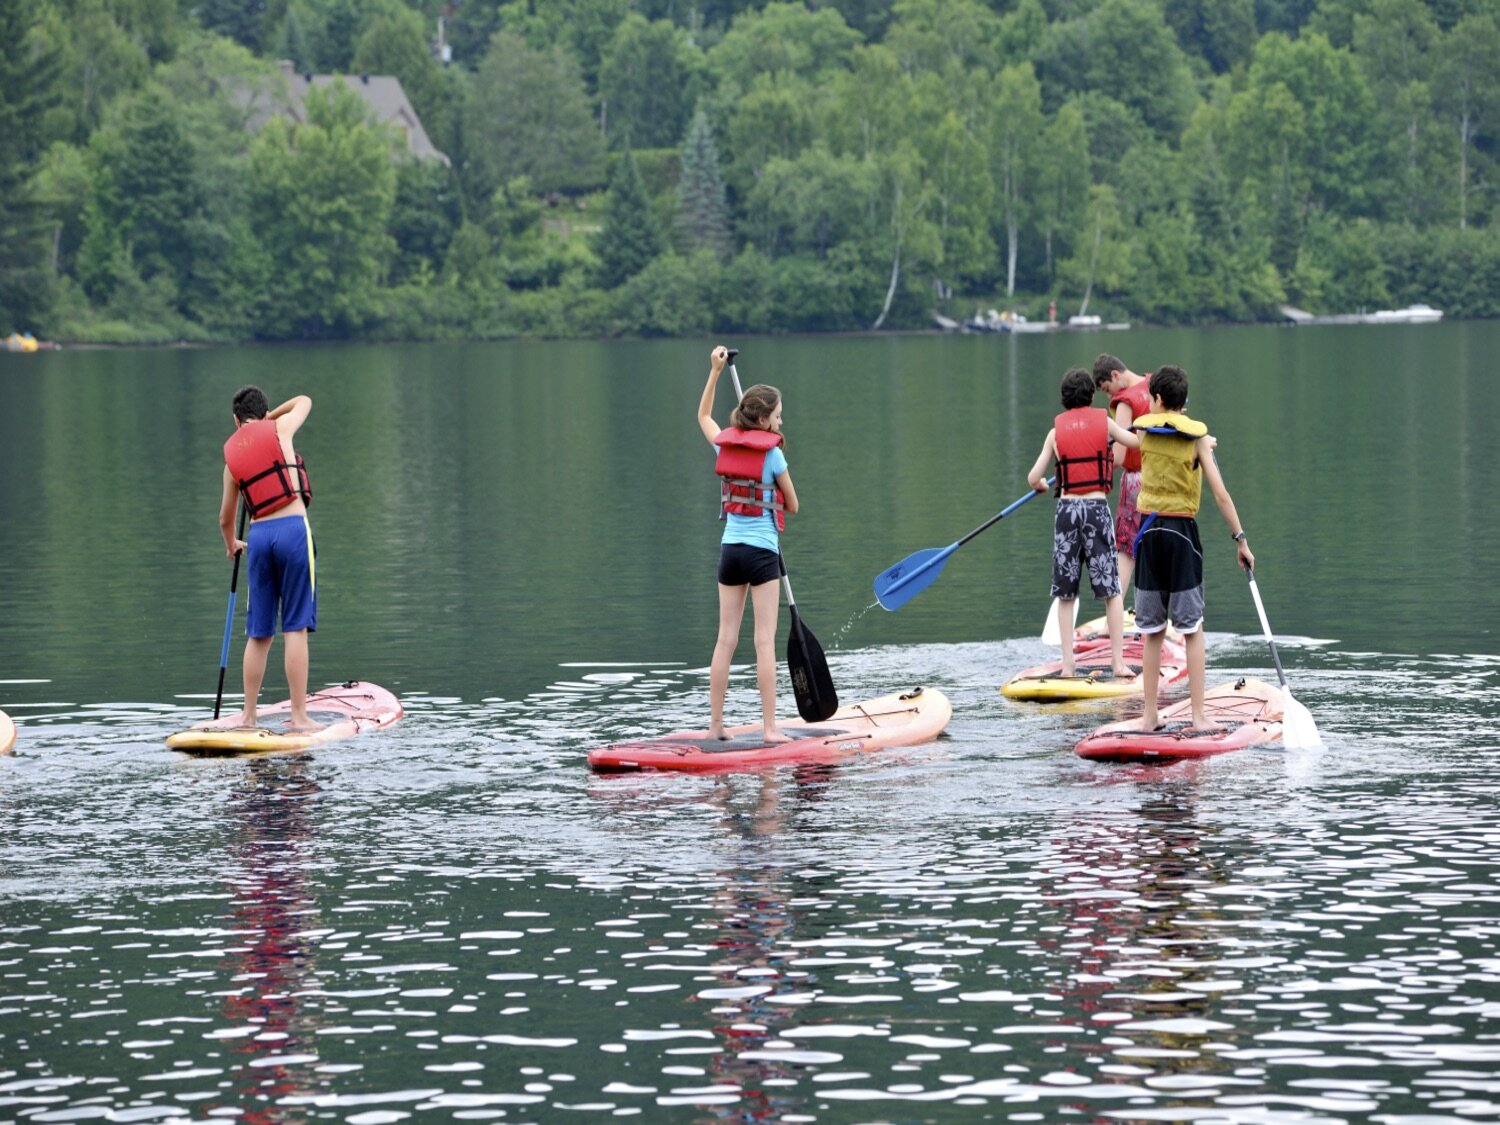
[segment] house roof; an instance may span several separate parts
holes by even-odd
[[[382,75],[342,75],[301,73],[296,71],[292,63],[284,60],[278,64],[286,86],[285,102],[252,94],[249,127],[256,131],[280,110],[298,124],[307,122],[306,95],[310,89],[341,82],[364,100],[379,124],[397,127],[405,138],[408,150],[419,159],[441,161],[445,166],[450,165],[449,158],[433,146],[398,77]]]

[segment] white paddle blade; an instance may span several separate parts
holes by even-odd
[[[1323,748],[1324,744],[1313,719],[1306,707],[1292,697],[1289,690],[1284,690],[1283,728],[1283,745],[1290,750],[1313,749]]]
[[[1061,647],[1062,639],[1061,628],[1059,624],[1058,615],[1060,600],[1055,598],[1048,613],[1041,637],[1042,643],[1056,647]],[[1069,631],[1071,632],[1076,621],[1077,601],[1071,603],[1071,611],[1069,615]]]

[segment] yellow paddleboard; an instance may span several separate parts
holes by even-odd
[[[324,725],[317,731],[297,732],[275,727],[236,727],[234,717],[224,718],[171,735],[166,740],[168,746],[176,750],[201,756],[220,756],[306,749],[391,725],[404,714],[399,700],[386,689],[370,683],[351,682],[308,694],[308,710],[310,717]],[[290,701],[258,709],[258,717],[289,714]]]
[[[1062,661],[1058,660],[1024,670],[1001,686],[1001,691],[1008,699],[1041,702],[1100,699],[1143,694],[1142,659],[1143,642],[1137,640],[1126,642],[1122,653],[1128,674],[1122,677],[1114,676],[1108,640],[1075,651],[1075,675],[1070,677],[1062,675]],[[1165,686],[1187,677],[1186,652],[1176,645],[1164,644],[1161,653],[1159,686]]]

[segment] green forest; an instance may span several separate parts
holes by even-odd
[[[1500,0],[329,0],[0,0],[0,336],[17,329],[68,342],[462,339],[917,329],[991,308],[1169,324],[1277,321],[1282,304],[1327,314],[1426,302],[1457,318],[1500,315]],[[366,74],[397,77],[440,158],[419,159],[353,88]],[[254,94],[284,91],[283,59],[295,73],[350,76],[309,91],[303,115],[254,120]]]

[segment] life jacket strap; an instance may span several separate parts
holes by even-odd
[[[775,500],[776,490],[774,485],[761,481],[727,477],[721,479],[721,500],[723,504],[736,503],[757,507],[771,511],[785,512],[785,505]],[[752,490],[749,496],[735,493],[736,488]],[[773,498],[768,500],[761,497],[761,492],[770,492]]]

